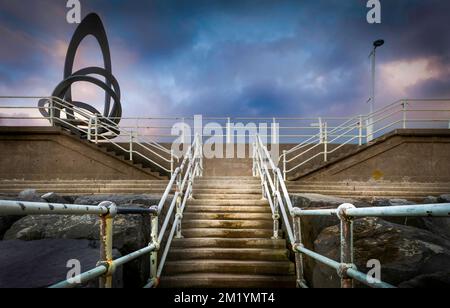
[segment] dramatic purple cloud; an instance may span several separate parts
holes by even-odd
[[[191,115],[197,113],[213,116],[288,116],[346,115],[366,112],[370,86],[369,63],[368,57],[373,39],[384,38],[387,44],[378,52],[378,105],[384,105],[404,97],[450,97],[450,37],[448,28],[450,17],[450,2],[445,0],[410,0],[382,1],[382,24],[373,26],[366,22],[366,0],[335,1],[331,0],[291,1],[256,0],[226,1],[199,0],[181,1],[164,0],[130,1],[109,0],[81,1],[84,16],[91,12],[97,12],[105,22],[112,50],[113,70],[122,87],[124,115]],[[63,62],[68,42],[75,28],[65,21],[65,1],[57,0],[0,1],[0,95],[48,95],[62,78]],[[97,47],[92,40],[87,40],[77,59],[77,66],[101,63]],[[84,100],[102,106],[101,92],[81,84],[73,91]]]

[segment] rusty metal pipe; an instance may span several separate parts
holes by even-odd
[[[88,214],[95,215],[104,215],[109,213],[109,209],[104,206],[80,205],[50,203],[30,202],[18,201],[0,200],[0,215],[72,215],[84,215]]]

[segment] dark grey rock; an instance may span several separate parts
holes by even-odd
[[[148,207],[156,205],[159,203],[161,196],[157,195],[142,195],[101,195],[83,196],[77,197],[73,204],[92,205],[97,205],[103,201],[107,201],[114,202],[117,206],[128,205],[142,205]]]
[[[403,225],[410,226],[418,228],[423,229],[450,239],[450,218],[438,218],[416,217],[385,217],[384,220],[395,223]],[[374,201],[373,206],[396,206],[413,205],[417,203],[402,199],[382,199],[380,200]],[[431,204],[441,203],[446,198],[442,196],[438,198],[434,197],[429,197],[422,203],[427,204]]]
[[[428,288],[438,289],[445,288],[450,288],[450,272],[446,272],[438,272],[433,274],[425,275],[421,275],[410,280],[402,283],[398,286],[401,288],[423,288],[421,289]]]
[[[72,259],[80,260],[81,270],[83,272],[94,268],[99,260],[100,252],[97,243],[86,240],[77,240],[47,239],[43,240],[29,242],[21,241],[4,241],[0,242],[0,282],[0,288],[44,288],[67,279],[67,274],[69,270],[66,266],[68,261]],[[122,278],[122,271],[119,267],[114,276],[113,287],[123,287]],[[87,285],[87,287],[98,287],[98,280],[94,280]],[[114,258],[120,257],[120,253],[116,249],[113,253]]]
[[[98,240],[100,223],[99,218],[94,215],[72,216],[57,216],[46,215],[42,216],[28,216],[18,221],[8,230],[4,236],[5,240],[19,240],[32,241],[44,239],[77,239]],[[150,241],[151,223],[149,215],[117,215],[114,220],[114,229],[113,242],[114,248],[118,249],[123,256],[147,246]],[[78,197],[75,201],[76,204],[92,205],[97,205],[103,201],[111,201],[122,207],[137,206],[149,207],[158,203],[160,198],[159,196],[151,195],[110,195],[106,196],[88,196]],[[124,265],[124,283],[126,287],[141,287],[147,282],[149,267],[149,257],[145,256]],[[164,220],[161,217],[160,223]]]
[[[445,194],[447,195],[441,195],[438,199],[438,203],[450,203],[450,194]]]
[[[59,203],[61,204],[72,203],[72,200],[69,199],[59,195],[53,192],[51,192],[41,196],[41,198],[50,203]]]
[[[0,216],[0,240],[2,240],[4,236],[4,235],[11,227],[16,221],[20,220],[23,216]]]
[[[450,218],[445,218],[437,217],[435,218],[422,218],[423,223],[424,225],[424,229],[425,229],[433,233],[441,236],[446,238],[446,239],[450,240]]]
[[[384,207],[399,206],[417,204],[414,202],[403,199],[376,199],[372,202],[372,206],[379,207]]]
[[[437,197],[432,196],[428,196],[428,197],[424,199],[423,204],[432,204],[439,203],[439,198]]]
[[[367,272],[366,262],[376,258],[382,263],[382,280],[395,286],[419,276],[432,274],[450,268],[450,242],[444,238],[428,231],[408,226],[399,225],[377,218],[365,218],[354,221],[354,231],[355,263],[360,271]],[[340,260],[340,230],[338,225],[326,229],[320,234],[314,244],[315,251],[332,259]],[[313,287],[339,287],[339,278],[336,271],[317,263],[313,275]]]
[[[304,209],[335,209],[345,203],[351,203],[358,207],[364,206],[368,206],[368,204],[363,202],[352,199],[347,199],[336,197],[317,194],[291,194],[291,200],[294,207],[298,207]],[[314,249],[314,243],[317,237],[322,231],[328,227],[333,226],[339,223],[339,219],[335,216],[317,216],[313,217],[301,217],[303,243],[307,249]],[[305,277],[308,282],[312,281],[313,269],[316,262],[310,258],[304,258],[305,273]]]
[[[19,193],[18,198],[18,200],[22,201],[35,202],[45,202],[45,200],[40,197],[40,196],[35,189],[26,189]]]

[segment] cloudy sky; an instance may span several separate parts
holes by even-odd
[[[382,0],[382,24],[372,26],[366,22],[366,0],[174,0],[81,0],[83,17],[92,12],[98,13],[104,21],[112,49],[113,71],[122,88],[122,102],[125,116],[146,115],[185,115],[200,114],[212,116],[279,116],[352,115],[366,112],[370,88],[369,53],[374,39],[385,38],[386,44],[378,51],[378,107],[402,98],[433,98],[450,97],[450,0]],[[0,95],[49,95],[62,78],[66,48],[76,26],[68,24],[65,17],[67,11],[64,0],[0,0]],[[77,57],[77,68],[100,64],[100,53],[93,38],[87,38]],[[81,83],[76,86],[74,98],[93,104],[101,110],[102,103],[101,92],[95,88]]]

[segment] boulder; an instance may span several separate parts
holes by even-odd
[[[450,239],[450,218],[439,218],[417,217],[385,217],[384,220],[403,225],[416,227],[417,228],[423,229]],[[416,203],[407,200],[401,199],[381,199],[373,202],[373,206],[400,206],[416,204]],[[445,199],[445,195],[438,198],[434,197],[427,197],[424,202],[424,204],[431,204],[442,203]]]
[[[426,229],[423,218],[419,217],[384,217],[383,219],[390,222],[403,225],[417,227],[417,228]],[[383,199],[374,199],[372,202],[372,206],[377,207],[385,207],[400,206],[413,205],[417,203],[410,201],[404,199],[387,199],[381,198]]]
[[[428,197],[424,199],[423,204],[432,204],[439,203],[439,198],[437,197],[432,196],[428,196]]]
[[[58,203],[62,204],[69,203],[69,204],[74,202],[70,199],[59,195],[53,192],[51,192],[41,196],[41,198],[50,203]]]
[[[369,270],[366,266],[369,260],[376,259],[380,261],[382,266],[382,280],[394,285],[398,285],[422,275],[429,275],[450,268],[450,241],[429,231],[407,226],[400,225],[377,218],[363,218],[355,221],[354,226],[354,251],[355,263],[360,271],[365,272]],[[314,244],[314,251],[335,260],[340,260],[340,226],[332,226],[322,231]],[[339,287],[340,283],[336,271],[322,264],[317,263],[313,273],[313,287]],[[362,286],[359,282],[356,286]]]
[[[81,265],[81,272],[89,270],[95,267],[100,257],[100,251],[97,243],[86,240],[77,240],[48,239],[29,242],[16,240],[14,241],[1,241],[0,244],[0,277],[0,288],[44,288],[67,279],[67,275],[70,268],[66,267],[68,260],[78,260]],[[119,267],[114,275],[113,286],[118,288],[123,287],[122,278],[122,271]],[[98,287],[98,278],[85,285],[85,287]],[[120,257],[120,254],[116,249],[113,253],[114,258]]]
[[[43,216],[28,216],[18,221],[8,230],[4,236],[5,240],[19,240],[32,241],[44,239],[74,239],[99,240],[99,218],[93,215],[73,216],[61,216],[45,215]],[[114,220],[114,229],[113,242],[114,248],[118,249],[123,256],[147,246],[150,241],[151,224],[149,215],[117,215]],[[160,196],[148,195],[111,195],[109,196],[87,196],[79,197],[75,200],[75,204],[96,205],[104,201],[111,201],[122,207],[133,206],[143,206],[147,207],[159,203]],[[146,282],[148,278],[149,264],[149,258],[145,256],[129,263],[124,266],[124,283],[126,287],[142,287]]]
[[[442,196],[438,197],[438,203],[450,203],[450,194],[446,194],[444,195],[440,195]]]
[[[294,207],[298,207],[304,209],[335,209],[345,203],[351,203],[358,207],[365,206],[369,206],[366,203],[352,199],[347,199],[336,197],[317,194],[291,194],[291,200]],[[303,245],[309,249],[314,249],[314,243],[317,237],[325,228],[339,224],[339,219],[335,216],[318,216],[314,217],[301,217]],[[310,258],[304,258],[304,267],[305,277],[308,282],[312,281],[312,277],[313,269],[315,265],[315,261]]]
[[[401,288],[431,288],[436,289],[449,288],[450,284],[450,271],[439,272],[427,275],[421,275],[410,280],[402,283],[398,286]]]
[[[25,216],[0,216],[0,240],[3,240],[4,235],[9,228],[17,221],[24,217]],[[18,200],[18,198],[17,194],[0,194],[0,200]]]
[[[0,240],[2,240],[4,236],[4,235],[11,227],[14,223],[22,218],[22,216],[0,216]]]
[[[437,234],[449,240],[450,240],[450,218],[445,218],[438,217],[434,218],[422,218],[423,223],[424,225],[424,229],[425,229],[435,234]]]
[[[26,189],[19,193],[18,198],[18,200],[22,201],[35,202],[47,202],[43,199],[42,199],[35,189]]]
[[[158,204],[161,198],[161,195],[148,195],[144,194],[142,195],[101,195],[81,196],[77,197],[73,204],[92,205],[97,205],[103,201],[107,201],[114,202],[117,206],[132,205],[140,205],[148,207],[153,206]]]
[[[379,207],[401,206],[406,205],[416,204],[415,202],[409,201],[405,199],[387,199],[381,198],[383,199],[374,199],[372,203],[372,206]]]

